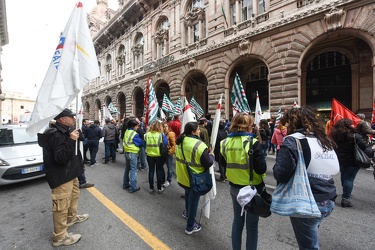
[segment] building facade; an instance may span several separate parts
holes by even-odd
[[[164,93],[175,103],[180,98],[195,99],[206,112],[214,113],[219,97],[223,94],[222,116],[229,119],[232,114],[230,95],[236,74],[240,76],[251,110],[255,109],[256,95],[258,91],[262,110],[270,110],[272,114],[276,114],[278,110],[292,107],[294,102],[315,107],[327,119],[333,97],[355,112],[371,113],[374,101],[375,3],[369,0],[188,0],[137,0],[119,1],[119,7],[116,12],[108,8],[108,1],[101,0],[88,16],[88,20],[102,75],[85,86],[82,97],[86,118],[98,119],[102,110],[102,106],[111,103],[122,113],[117,118],[133,113],[142,117],[144,109],[143,103],[148,76],[152,80],[157,98],[161,105]]]
[[[8,31],[7,22],[6,7],[5,0],[0,0],[0,121],[3,120],[2,115],[2,103],[5,99],[5,98],[2,92],[2,84],[1,84],[3,80],[1,76],[2,65],[1,60],[2,47],[8,44],[9,42]],[[1,124],[1,122],[0,122],[0,126]]]

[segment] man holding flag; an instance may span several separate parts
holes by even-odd
[[[50,120],[54,117],[56,124],[42,134],[38,134],[38,143],[43,149],[44,172],[52,192],[53,215],[54,229],[52,246],[61,246],[72,245],[80,240],[81,234],[67,233],[67,228],[75,223],[82,222],[88,219],[88,214],[77,215],[79,189],[77,177],[83,172],[83,159],[77,143],[79,136],[79,129],[70,130],[74,126],[79,127],[74,117],[75,113],[65,108],[75,99],[86,83],[100,75],[97,58],[86,19],[86,14],[83,9],[82,3],[78,2],[74,8],[67,24],[62,34],[58,45],[53,56],[48,70],[39,92],[27,130],[30,135],[35,134],[48,124]],[[78,112],[78,100],[76,108]]]

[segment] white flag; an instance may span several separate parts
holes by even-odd
[[[95,50],[90,33],[82,3],[78,2],[74,8],[63,32],[60,37],[60,40],[52,58],[51,62],[38,94],[36,101],[27,130],[28,134],[35,134],[42,128],[48,124],[48,122],[70,104],[86,84],[91,80],[100,76],[99,68]]]
[[[209,170],[211,174],[212,178],[213,186],[212,188],[204,197],[203,211],[206,218],[209,218],[210,214],[210,205],[211,201],[215,198],[217,193],[216,186],[216,181],[214,171],[214,167],[215,163],[211,166]],[[211,140],[210,145],[211,143],[212,150],[214,150],[216,142],[221,115],[221,113],[222,95],[221,94],[215,113],[215,117],[213,123],[211,136]]]
[[[259,127],[259,123],[262,118],[262,112],[259,98],[258,91],[257,92],[256,102],[255,113],[255,117],[254,124],[258,127]]]
[[[182,124],[181,127],[181,135],[184,131],[184,129],[185,125],[189,122],[192,122],[196,121],[195,118],[195,116],[192,111],[190,105],[185,96],[185,100],[183,108]]]

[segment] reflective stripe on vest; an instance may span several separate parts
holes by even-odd
[[[207,145],[198,139],[189,137],[185,137],[183,141],[183,147],[186,159],[186,161],[190,166],[192,172],[197,174],[204,172],[204,167],[200,164],[200,159],[205,149],[207,149]],[[177,182],[187,187],[190,187],[189,175],[187,169],[183,155],[181,149],[181,144],[176,147],[176,168]]]
[[[220,152],[224,157],[227,163],[226,172],[227,179],[233,183],[239,185],[245,186],[250,184],[250,159],[248,153],[250,144],[248,136],[238,136],[236,137],[230,137],[225,139],[221,141]],[[259,185],[265,177],[265,174],[261,175],[257,174],[253,170],[254,176],[253,181],[253,185]],[[258,139],[253,138],[253,145]]]
[[[147,156],[156,157],[157,157],[161,156],[159,147],[161,142],[162,142],[162,134],[159,132],[148,132],[145,134],[146,148],[146,152]]]
[[[133,153],[138,153],[140,149],[140,148],[136,146],[133,142],[133,140],[135,136],[137,133],[133,130],[126,130],[124,137],[123,143],[124,151],[124,152]]]

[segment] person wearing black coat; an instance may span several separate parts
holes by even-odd
[[[79,148],[76,149],[80,134],[78,129],[72,129],[75,125],[75,113],[66,108],[62,112],[55,117],[56,123],[54,124],[43,133],[38,133],[38,143],[43,149],[43,165],[47,180],[52,192],[52,205],[54,229],[52,245],[56,247],[73,244],[80,240],[81,236],[80,234],[67,233],[67,228],[73,224],[87,220],[89,216],[88,214],[77,215],[79,192],[79,182],[77,177],[83,173],[83,162],[82,155]]]
[[[370,145],[366,141],[363,137],[353,126],[352,120],[348,119],[341,119],[333,125],[330,134],[330,138],[337,144],[337,148],[335,150],[339,160],[341,176],[341,182],[343,189],[341,204],[342,207],[352,207],[353,205],[350,200],[351,195],[354,185],[354,181],[357,174],[360,168],[355,162],[354,151],[354,141],[356,141],[358,147],[364,151],[368,157],[372,158],[374,154],[374,151]]]
[[[226,181],[225,168],[221,163],[220,165],[220,142],[224,139],[228,137],[228,134],[226,130],[225,129],[225,124],[226,124],[224,120],[221,120],[219,123],[218,132],[214,150],[215,160],[219,166],[220,176],[220,178],[215,179],[220,182],[224,182]]]
[[[101,137],[101,128],[99,127],[100,123],[99,120],[95,120],[93,124],[89,124],[91,125],[86,129],[86,137],[88,140],[88,145],[90,153],[90,167],[91,167],[98,164],[96,160],[96,156],[99,148],[99,141]]]

